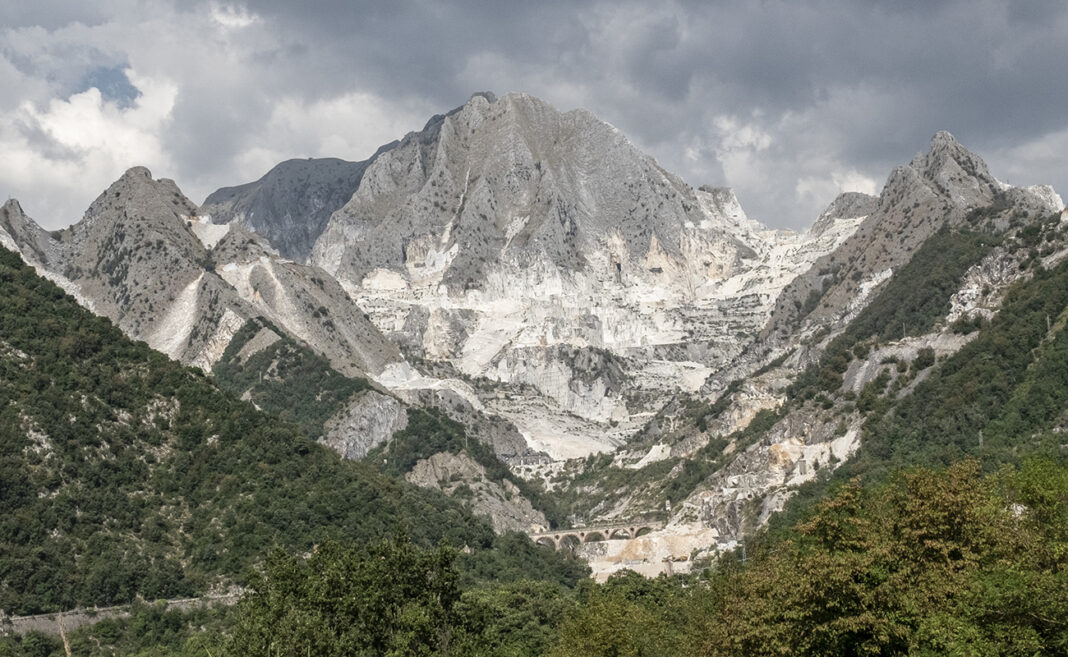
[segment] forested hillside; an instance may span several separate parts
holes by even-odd
[[[264,413],[220,390],[205,376],[127,338],[107,320],[91,314],[7,250],[0,253],[0,610],[18,614],[203,593],[210,588],[244,583],[246,572],[275,546],[302,554],[325,540],[370,541],[405,530],[419,546],[442,542],[472,551],[460,563],[467,573],[494,572],[508,578],[530,574],[571,584],[585,572],[582,565],[551,552],[535,550],[524,537],[495,537],[489,525],[439,494],[389,478],[365,464],[345,461],[306,437],[298,427]]]
[[[944,470],[914,469],[898,472],[878,487],[847,483],[805,515],[787,539],[698,575],[647,579],[633,573],[618,574],[600,586],[588,580],[572,591],[555,583],[526,581],[492,586],[463,583],[451,548],[421,549],[404,538],[368,543],[325,543],[311,555],[273,551],[242,604],[226,612],[176,614],[141,607],[129,621],[109,621],[75,632],[68,640],[73,655],[139,654],[169,657],[204,655],[407,655],[599,657],[729,657],[865,655],[990,655],[1039,657],[1063,655],[1068,645],[1068,466],[1051,460],[1037,459],[984,476],[977,460],[965,461]],[[31,635],[0,640],[0,655],[63,655],[61,640]]]

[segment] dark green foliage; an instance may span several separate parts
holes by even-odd
[[[324,423],[342,407],[355,393],[371,388],[365,379],[346,377],[332,368],[327,360],[304,345],[299,344],[264,320],[258,318],[247,321],[233,338],[213,371],[218,386],[238,396],[248,393],[252,402],[265,411],[299,425],[310,437],[317,438],[322,435]],[[237,353],[264,327],[273,331],[282,338],[252,355],[243,363]]]
[[[412,408],[407,411],[408,423],[405,429],[396,432],[388,444],[371,450],[364,460],[375,465],[391,476],[402,477],[413,469],[417,462],[443,452],[455,454],[466,453],[485,469],[487,480],[499,483],[509,481],[519,489],[521,495],[531,501],[534,507],[543,511],[553,526],[557,525],[561,518],[550,497],[544,494],[539,487],[513,474],[496,455],[491,446],[469,438],[462,425],[448,417],[436,408]]]
[[[570,588],[589,575],[590,570],[585,561],[565,551],[548,550],[535,544],[524,534],[511,532],[494,537],[492,548],[461,555],[458,560],[463,584],[472,588],[481,583],[505,583],[526,580],[539,580]]]
[[[444,546],[424,553],[403,537],[381,543],[343,546],[332,542],[321,544],[307,560],[276,551],[270,554],[262,571],[250,580],[250,590],[243,601],[227,654],[244,657],[277,655],[358,656],[457,655],[472,654],[471,648],[478,642],[477,634],[469,632],[457,606],[460,596],[457,570],[453,567],[456,551]]]
[[[109,321],[93,316],[6,250],[0,250],[0,579],[0,609],[19,614],[128,601],[139,595],[147,599],[198,594],[217,582],[236,581],[274,545],[302,552],[325,540],[372,540],[405,527],[422,546],[444,540],[477,551],[491,548],[495,539],[489,526],[443,496],[386,477],[367,464],[346,461],[302,435],[299,430],[218,390],[206,377],[124,337]],[[566,573],[573,567],[548,553],[532,567],[546,571],[560,565]]]
[[[135,603],[131,608],[129,617],[103,620],[67,633],[72,657],[94,657],[108,655],[138,655],[157,657],[199,657],[206,654],[221,655],[224,633],[234,622],[234,607],[221,606],[185,611],[165,610],[162,605],[150,605]],[[52,640],[51,656],[61,657],[66,653],[59,638]],[[4,654],[0,647],[0,655]]]
[[[30,632],[25,635],[12,637],[0,637],[0,657],[50,657],[54,655],[61,655],[63,650],[62,643],[59,638],[50,636],[36,632]]]
[[[606,584],[582,586],[562,625],[557,643],[548,654],[563,657],[687,655],[698,657],[874,655],[1062,655],[1068,647],[1068,568],[1068,466],[1043,459],[983,478],[978,462],[968,460],[939,473],[924,469],[899,472],[879,486],[863,488],[855,482],[844,486],[812,510],[789,539],[753,555],[745,565],[727,559],[699,585],[679,578],[648,580],[630,574],[610,579]]]
[[[558,629],[563,618],[575,608],[577,603],[569,590],[548,582],[522,581],[498,587],[474,589],[465,591],[458,606],[473,626],[481,628],[481,638],[486,652],[499,657],[541,657],[556,640]]]
[[[955,333],[962,334],[969,334],[985,327],[990,322],[982,314],[975,314],[973,315],[964,315],[955,321],[950,325],[950,329]]]
[[[916,464],[948,464],[970,454],[981,455],[991,463],[1013,462],[1024,452],[1043,449],[1042,433],[1053,428],[1068,406],[1068,334],[1064,327],[1068,305],[1068,263],[1062,263],[1056,270],[1037,272],[1032,280],[1019,283],[1007,293],[1001,309],[992,322],[973,341],[938,366],[910,394],[895,405],[892,413],[869,419],[858,457],[846,465],[843,476]],[[979,433],[984,433],[984,446],[979,446]],[[913,365],[918,369],[925,365],[918,360]]]
[[[552,657],[670,657],[689,654],[688,647],[696,637],[688,637],[690,608],[697,602],[696,590],[684,588],[688,582],[681,578],[661,578],[649,580],[631,571],[612,576],[603,586],[589,586],[579,592],[579,604],[573,607],[561,626],[557,643],[548,654]]]
[[[1007,292],[1000,312],[980,331],[979,335],[957,353],[935,364],[930,353],[912,363],[914,372],[926,365],[930,373],[900,400],[889,399],[869,384],[857,401],[857,408],[868,413],[859,451],[828,480],[818,480],[802,486],[781,515],[772,519],[772,535],[779,536],[798,519],[801,511],[825,494],[829,484],[839,484],[860,474],[868,481],[881,481],[894,469],[919,465],[948,465],[968,456],[980,456],[989,467],[1018,462],[1029,453],[1055,453],[1060,442],[1052,431],[1067,419],[1068,394],[1068,261],[1053,270],[1036,272],[1032,279],[1020,281]]]
[[[905,266],[900,269],[877,295],[846,328],[844,332],[831,341],[817,365],[813,365],[800,375],[791,388],[791,395],[796,398],[809,399],[821,390],[831,392],[840,389],[842,377],[854,355],[861,357],[855,347],[870,339],[885,341],[928,332],[949,310],[951,297],[956,291],[965,272],[984,257],[997,242],[997,238],[986,233],[944,228],[924,242]]]
[[[918,371],[923,370],[935,364],[935,353],[932,347],[924,347],[919,350],[912,364],[913,368]]]

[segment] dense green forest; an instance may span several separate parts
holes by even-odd
[[[950,328],[974,334],[973,339],[956,353],[938,362],[923,362],[923,352],[911,363],[892,363],[896,381],[886,374],[877,378],[852,402],[837,389],[830,395],[865,413],[859,452],[829,476],[803,486],[782,515],[772,521],[777,532],[792,524],[808,506],[825,495],[829,488],[860,475],[867,481],[881,481],[893,470],[914,465],[948,465],[969,457],[980,458],[987,469],[1020,462],[1032,454],[1064,458],[1060,431],[1068,421],[1068,260],[1047,271],[1032,259],[1026,263],[1031,273],[1007,289],[999,311],[990,322],[963,323]],[[829,376],[828,367],[839,382],[857,347],[852,323],[843,335],[850,348],[826,351],[818,365],[809,368],[792,390],[795,396],[790,403],[814,403],[820,398],[811,385]],[[1055,234],[1063,240],[1063,228],[1052,222],[1032,224],[1038,229],[1016,239],[1028,250],[1034,240],[1041,242]],[[895,305],[894,287],[889,287],[869,305],[874,315]],[[917,380],[908,395],[900,393],[912,380]],[[869,315],[866,309],[854,322],[865,322]]]
[[[273,546],[301,553],[324,541],[369,541],[404,529],[418,545],[429,546],[441,541],[469,551],[459,563],[464,574],[501,573],[503,577],[541,576],[571,585],[585,573],[584,566],[559,554],[521,545],[524,537],[496,537],[488,524],[441,495],[391,478],[363,463],[346,462],[305,436],[299,427],[258,411],[217,388],[207,377],[123,336],[109,321],[92,315],[6,250],[0,250],[0,591],[0,610],[20,614],[123,602],[199,594],[214,586],[243,583],[249,568],[260,562]]]
[[[521,581],[505,585],[469,587],[462,584],[452,547],[420,548],[405,537],[367,543],[325,543],[308,556],[274,550],[250,583],[250,591],[237,608],[208,617],[201,611],[185,616],[141,608],[131,620],[102,623],[72,634],[72,655],[106,655],[115,647],[129,654],[191,657],[195,655],[421,655],[593,657],[725,657],[875,655],[990,655],[1040,657],[1068,652],[1068,467],[1062,462],[1039,459],[984,475],[977,460],[967,460],[943,470],[915,469],[898,471],[877,487],[848,482],[808,512],[787,539],[742,561],[727,559],[718,569],[691,576],[647,579],[630,572],[614,576],[601,586],[587,580],[573,589],[549,582]],[[36,635],[0,641],[0,655],[62,655],[61,641]]]

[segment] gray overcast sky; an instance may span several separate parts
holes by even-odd
[[[473,91],[523,91],[546,99],[562,110],[583,106],[625,132],[634,143],[692,184],[731,185],[750,216],[774,227],[804,228],[842,190],[878,192],[892,166],[905,163],[943,128],[986,159],[997,177],[1017,185],[1047,183],[1068,192],[1068,3],[1063,0],[957,0],[629,1],[541,0],[537,2],[396,0],[377,2],[320,1],[4,0],[0,10],[0,194],[19,198],[28,213],[50,229],[75,222],[94,197],[131,165],[147,165],[157,177],[171,177],[198,203],[215,188],[256,179],[277,162],[292,157],[329,156],[363,160],[381,144],[421,127],[429,116],[462,104]]]

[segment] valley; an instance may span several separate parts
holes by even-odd
[[[244,574],[272,546],[310,556],[330,540],[369,543],[402,525],[421,550],[442,541],[461,550],[459,578],[502,585],[530,578],[572,587],[588,571],[600,583],[626,572],[694,576],[780,537],[855,478],[891,487],[895,470],[981,461],[987,471],[1061,453],[1067,426],[1068,214],[1053,188],[1008,186],[947,132],[936,133],[925,151],[890,173],[880,194],[843,193],[803,232],[770,229],[749,218],[730,189],[690,186],[638,150],[621,132],[582,109],[563,113],[531,95],[482,93],[355,164],[334,159],[283,162],[258,181],[220,189],[198,207],[170,180],[133,167],[99,196],[79,223],[46,232],[11,199],[0,210],[7,323],[0,338],[7,481],[20,482],[4,499],[7,511],[32,527],[33,539],[8,542],[0,608],[18,614],[220,591],[249,582]],[[112,518],[110,508],[136,509]]]

